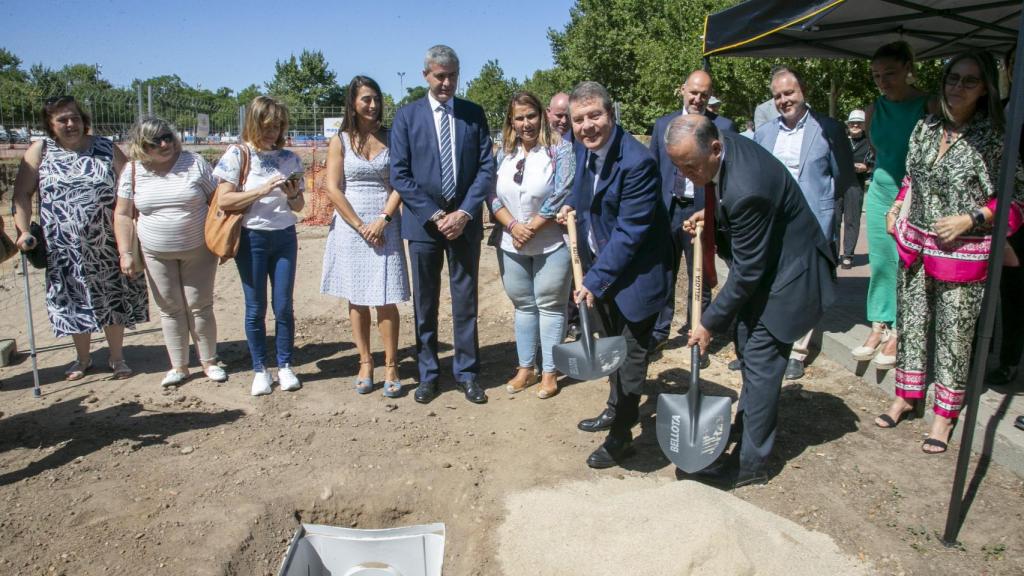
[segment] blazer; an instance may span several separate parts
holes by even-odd
[[[835,204],[837,197],[843,195],[849,185],[855,181],[852,152],[849,140],[842,125],[832,118],[820,114],[810,109],[805,122],[800,154],[798,183],[823,232],[829,240],[835,240],[836,229],[834,225]],[[780,131],[779,120],[773,120],[763,125],[755,132],[754,140],[769,152],[773,152]]]
[[[672,200],[676,169],[668,157],[664,141],[665,133],[671,121],[683,114],[683,110],[678,110],[656,119],[649,148],[657,163],[661,179],[662,199],[670,213],[675,209]],[[704,115],[711,119],[720,132],[737,132],[733,121],[723,116],[718,115],[706,110]],[[702,209],[705,205],[703,191],[695,187],[694,196],[694,209]]]
[[[444,237],[430,219],[439,209],[447,213],[462,209],[472,217],[464,232],[470,240],[478,241],[482,236],[482,207],[488,192],[494,187],[495,171],[489,128],[483,109],[475,103],[458,98],[453,98],[453,114],[455,121],[455,150],[457,157],[456,190],[453,200],[449,203],[442,197],[439,142],[428,98],[424,97],[399,109],[396,113],[389,136],[390,160],[390,183],[403,200],[402,236],[405,240],[443,242]]]
[[[719,204],[716,213],[716,241],[723,256],[732,258],[728,278],[702,317],[702,324],[712,332],[726,332],[735,318],[760,320],[778,341],[791,343],[803,336],[818,323],[826,308],[834,302],[836,287],[834,253],[808,205],[800,188],[785,166],[758,144],[745,137],[723,134],[724,156],[717,189]]]
[[[579,243],[587,243],[591,229],[598,249],[596,258],[589,265],[582,282],[598,299],[612,299],[628,321],[640,321],[660,312],[668,302],[673,281],[672,244],[670,240],[668,213],[660,198],[660,180],[655,162],[647,148],[616,124],[605,161],[594,192],[584,189],[587,149],[580,143],[575,143],[576,171],[572,191],[566,203],[576,209]],[[589,259],[590,250],[581,249],[580,253]]]

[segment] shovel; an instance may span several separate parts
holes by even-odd
[[[626,358],[626,342],[623,336],[611,336],[595,339],[590,324],[590,306],[581,301],[579,308],[581,327],[581,338],[576,342],[559,344],[553,347],[553,357],[556,368],[561,372],[577,380],[586,381],[596,379],[610,374],[618,369]],[[567,215],[567,224],[570,246],[573,276],[576,291],[582,288],[583,273],[578,249],[575,211],[570,211]]]
[[[717,459],[727,445],[731,419],[731,399],[727,397],[702,396],[699,387],[700,352],[698,344],[691,348],[691,380],[687,394],[660,394],[658,400],[656,427],[658,442],[665,456],[682,471],[691,474],[704,469]],[[703,272],[702,265],[703,255],[701,240],[702,224],[698,223],[694,239],[693,262],[693,295],[691,303],[692,315],[691,327],[700,325]]]

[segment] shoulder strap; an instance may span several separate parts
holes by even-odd
[[[248,175],[250,164],[250,151],[247,143],[243,143],[239,145],[240,157],[238,184],[237,188],[238,191],[242,191]]]
[[[131,198],[134,202],[135,193],[136,189],[136,161],[132,159],[130,167],[131,176],[130,178],[131,192]]]

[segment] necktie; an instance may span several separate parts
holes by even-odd
[[[593,194],[597,178],[597,170],[596,166],[597,160],[597,155],[593,153],[588,153],[587,166],[584,175],[585,177],[583,187],[588,199],[587,204],[589,208],[593,201]],[[598,249],[596,239],[594,235],[592,223],[589,222],[588,228],[587,241],[592,253],[597,255]]]
[[[441,112],[440,129],[440,143],[441,165],[442,189],[442,195],[446,202],[451,202],[455,195],[455,182],[452,153],[451,128],[447,107],[443,104],[438,106],[437,110]]]
[[[715,219],[717,207],[717,196],[714,182],[708,182],[705,186],[704,226],[702,232],[704,285],[710,289],[717,285],[717,276],[715,268]]]

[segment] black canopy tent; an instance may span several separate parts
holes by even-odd
[[[869,58],[880,45],[897,40],[909,42],[919,59],[948,57],[969,49],[984,49],[1002,55],[1016,44],[1016,54],[1013,77],[1022,80],[1014,83],[1011,90],[1003,154],[998,181],[998,204],[993,238],[1005,238],[1008,226],[1009,200],[1014,192],[1014,177],[1024,119],[1024,38],[1020,25],[1022,5],[1021,0],[810,0],[799,2],[791,0],[749,0],[708,16],[705,23],[704,58],[726,56],[812,58]],[[977,417],[977,406],[982,390],[999,291],[1005,242],[993,242],[990,257],[984,297],[968,384],[966,414],[943,540],[948,545],[954,545],[964,517],[964,491]]]

